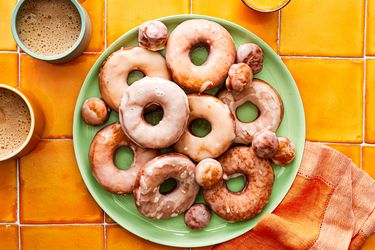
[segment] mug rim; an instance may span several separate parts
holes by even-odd
[[[4,156],[5,157],[0,157],[0,162],[8,160],[14,157],[22,151],[29,143],[31,139],[35,129],[35,116],[34,111],[29,101],[25,95],[18,89],[4,84],[0,84],[0,89],[5,89],[10,91],[22,98],[22,99],[26,104],[28,108],[30,115],[31,121],[30,130],[26,139],[16,150],[11,153]]]
[[[291,0],[287,0],[279,7],[272,9],[268,9],[266,10],[257,8],[251,5],[246,1],[248,0],[241,0],[247,7],[255,11],[263,13],[270,13],[275,12],[280,10],[289,4]]]
[[[18,46],[27,54],[37,59],[45,61],[54,61],[63,59],[73,53],[80,45],[84,37],[87,27],[87,22],[85,13],[83,9],[77,1],[78,0],[70,0],[78,11],[81,19],[81,28],[80,33],[75,43],[67,50],[62,53],[55,55],[49,56],[45,56],[35,53],[26,47],[21,40],[18,35],[16,21],[17,23],[17,18],[20,9],[22,5],[26,0],[21,0],[17,2],[17,4],[12,15],[12,24],[11,31],[12,29],[12,34]]]

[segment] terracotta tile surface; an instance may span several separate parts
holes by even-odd
[[[107,40],[109,45],[126,32],[131,29],[147,20],[153,19],[165,16],[180,14],[185,14],[189,13],[190,4],[190,0],[162,0],[164,1],[146,0],[141,1],[135,0],[130,0],[126,1],[120,0],[107,1]]]
[[[0,250],[18,250],[18,226],[12,225],[0,225]]]
[[[21,184],[20,191],[20,210],[21,208],[20,218],[22,223],[48,223],[91,222],[103,222],[103,213],[91,196],[87,190],[84,184],[75,161],[73,150],[73,146],[71,141],[41,141],[37,148],[30,154],[22,158],[20,164],[20,180]]]
[[[348,56],[355,57],[362,56],[363,52],[364,22],[364,0],[352,0],[340,1],[340,5],[336,0],[306,0],[302,1],[291,1],[289,5],[282,10],[281,21],[281,31],[280,50],[282,55],[310,55],[333,56]]]
[[[21,86],[31,91],[38,99],[43,109],[46,119],[44,137],[49,138],[72,138],[72,123],[74,109],[77,97],[84,80],[89,70],[97,59],[98,55],[82,55],[77,59],[69,63],[61,65],[51,64],[34,59],[26,55],[21,55]]]
[[[0,53],[0,84],[6,84],[15,87],[19,86],[18,85],[18,54],[14,53]]]
[[[276,51],[277,49],[277,41],[278,19],[278,13],[272,13],[264,14],[256,12],[251,10],[247,7],[241,1],[225,0],[221,0],[220,3],[215,0],[193,0],[193,14],[201,14],[213,16],[225,19],[233,22],[243,26],[251,31],[260,37],[264,40]]]
[[[366,146],[362,148],[363,152],[363,170],[366,172],[375,179],[375,147],[370,146]]]
[[[368,59],[366,65],[366,125],[365,138],[366,142],[373,143],[375,143],[375,59]]]
[[[81,1],[83,6],[89,14],[92,25],[92,34],[90,42],[87,51],[103,51],[104,49],[104,1],[100,0],[87,0],[85,1]]]
[[[70,249],[89,250],[102,250],[104,246],[103,226],[30,226],[25,227],[21,227],[21,233],[22,249],[27,250],[66,250]]]
[[[9,160],[4,162],[0,162],[0,209],[0,222],[14,222],[18,219],[16,218],[17,202],[17,164],[16,160]]]
[[[375,0],[367,0],[367,46],[367,54],[370,55],[375,55]]]
[[[11,31],[11,19],[13,10],[17,2],[17,0],[3,0],[1,1],[0,2],[0,8],[1,12],[0,17],[0,32],[1,36],[0,41],[0,50],[16,50],[16,44],[13,38]]]
[[[106,242],[108,250],[126,249],[137,250],[150,250],[183,249],[187,248],[176,248],[164,246],[156,244],[150,242],[140,238],[118,226],[107,226],[106,235]]]
[[[314,59],[291,59],[289,58],[284,60],[295,79],[302,97],[306,116],[307,140],[318,141],[347,142],[362,142],[362,114],[363,60],[357,60]]]
[[[348,157],[358,166],[360,166],[360,162],[361,146],[359,145],[354,145],[336,144],[325,144],[335,149]]]

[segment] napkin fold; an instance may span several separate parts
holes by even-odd
[[[237,238],[213,247],[214,250],[269,249],[360,249],[366,240],[375,230],[375,180],[361,170],[346,156],[331,148],[320,144],[306,142],[303,159],[297,176],[290,190],[279,206],[270,214],[265,215],[255,228]]]

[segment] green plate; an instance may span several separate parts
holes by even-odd
[[[198,15],[178,15],[159,19],[167,25],[170,31],[180,23],[189,19],[203,18],[214,21],[222,25],[230,32],[237,47],[242,43],[252,42],[262,46],[264,53],[264,69],[256,77],[264,80],[271,84],[280,94],[284,104],[285,112],[283,121],[276,134],[289,137],[294,143],[296,147],[296,157],[293,163],[284,168],[275,166],[275,181],[271,197],[267,205],[261,214],[247,221],[236,223],[227,223],[214,214],[209,226],[200,231],[191,231],[184,225],[183,215],[167,220],[150,220],[142,216],[136,209],[132,195],[114,195],[104,190],[96,181],[91,172],[88,156],[89,146],[95,134],[101,127],[95,127],[85,124],[81,118],[80,109],[85,99],[92,97],[100,97],[100,92],[98,86],[98,74],[102,63],[110,54],[122,47],[137,45],[137,28],[132,29],[117,40],[103,53],[93,66],[85,80],[79,95],[75,109],[73,135],[75,153],[80,171],[87,187],[96,201],[108,215],[120,225],[129,231],[147,240],[161,244],[180,247],[194,247],[212,245],[232,239],[248,231],[255,226],[264,214],[272,212],[283,199],[291,186],[301,163],[305,139],[305,123],[303,107],[297,87],[290,73],[280,58],[266,43],[249,31],[237,25],[227,21],[211,17]],[[128,165],[131,163],[132,156],[128,149],[116,154],[116,163]],[[254,115],[251,107],[247,106],[240,111],[241,117]],[[238,188],[242,181],[239,179],[230,181],[231,188]],[[112,111],[108,124],[118,121],[117,113]],[[193,55],[197,61],[205,52],[201,50]],[[203,201],[202,193],[198,195],[197,201]],[[204,130],[204,126],[196,130]]]

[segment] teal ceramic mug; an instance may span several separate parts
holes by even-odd
[[[43,55],[39,55],[28,48],[25,45],[21,40],[18,33],[17,28],[17,17],[20,12],[21,7],[25,2],[30,0],[19,0],[13,12],[12,21],[12,33],[15,40],[19,47],[26,53],[34,58],[52,63],[64,63],[72,60],[79,56],[87,47],[89,43],[91,37],[92,29],[90,18],[88,14],[85,9],[81,6],[79,2],[84,2],[84,0],[70,0],[79,13],[81,20],[81,29],[78,38],[72,47],[71,47],[62,53],[55,55],[47,56]]]

